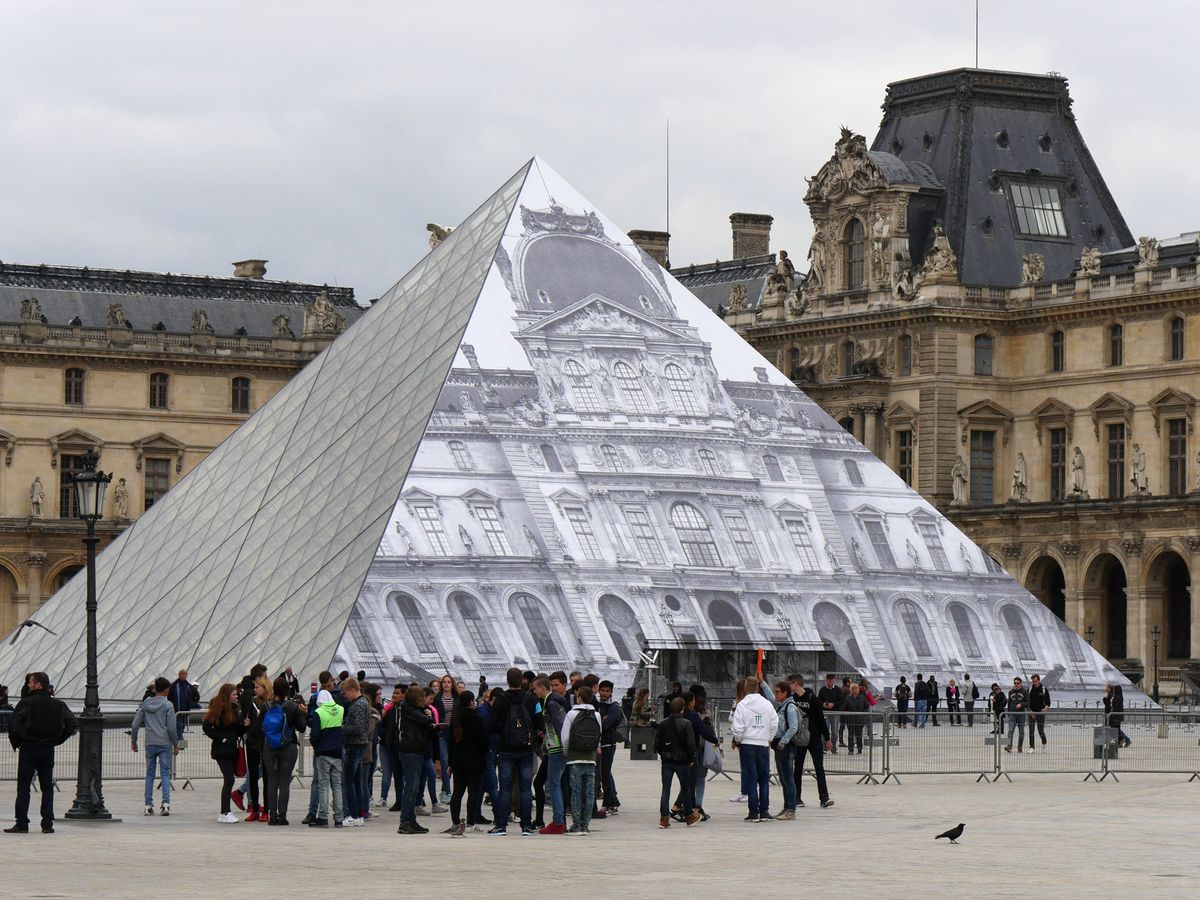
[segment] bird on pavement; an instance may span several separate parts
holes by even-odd
[[[956,844],[958,839],[963,833],[966,825],[961,823],[945,832],[936,836],[935,839],[948,838],[951,844]]]

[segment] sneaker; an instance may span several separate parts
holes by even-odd
[[[1023,748],[1018,747],[1017,753],[1024,753]]]
[[[767,822],[774,821],[775,817],[768,813],[761,813],[759,817],[759,822]]]
[[[244,798],[243,792],[239,790],[234,790],[231,794],[231,799],[234,805],[241,811],[245,811]]]
[[[264,823],[269,823],[271,818],[268,810],[264,808],[259,813],[259,822]]]
[[[671,811],[670,817],[673,821],[678,822],[684,822],[684,817],[681,811],[677,810]]]
[[[329,826],[328,818],[314,818],[306,824],[310,827],[325,828]],[[342,823],[338,823],[339,827]]]
[[[739,794],[734,797],[730,798],[730,802],[747,802],[747,795],[743,794]]]
[[[710,816],[702,809],[700,809],[701,822],[706,822],[710,820]]]
[[[28,826],[15,825],[9,828],[4,829],[4,833],[15,834],[21,834],[28,833]]]
[[[745,822],[752,823],[757,823],[759,820],[759,816],[756,814],[748,814],[744,819]]]
[[[317,817],[313,814],[309,813],[302,819],[301,824],[306,825],[310,825],[316,821],[317,821]]]
[[[521,836],[532,836],[538,833],[531,825],[521,825]]]
[[[591,818],[596,819],[606,819],[608,815],[607,811],[604,809],[600,809],[593,811]]]
[[[565,824],[551,823],[539,829],[537,833],[544,835],[560,835],[568,832]]]
[[[441,814],[445,814],[449,812],[448,807],[443,806],[439,804],[435,804],[430,811],[430,814],[436,815]]]
[[[400,823],[397,830],[397,834],[408,835],[412,835],[420,833],[416,828],[416,826],[410,823]]]
[[[498,825],[488,830],[487,835],[492,836],[506,836],[507,830],[505,826]]]
[[[533,827],[540,830],[542,828],[547,824],[543,818],[537,818],[533,823]],[[510,821],[515,821],[515,819],[510,819]]]
[[[602,811],[609,817],[615,816],[619,814],[619,807],[604,807]]]
[[[1010,753],[1012,752],[1012,748],[1011,745],[1007,745],[1003,748],[1005,752]]]
[[[791,821],[795,820],[795,811],[793,810],[787,809],[780,812],[776,817],[776,819],[784,821]]]
[[[440,803],[445,804],[449,803],[451,799],[451,795],[449,792],[443,791],[439,794],[439,799]]]
[[[144,812],[144,816],[151,816],[155,815],[155,811],[152,804],[146,804]]]
[[[373,806],[377,808],[386,808],[388,805],[386,798],[379,798],[374,802]]]
[[[796,807],[799,808],[804,808],[805,806],[804,802],[802,800],[798,799],[797,800]]]
[[[565,834],[568,836],[577,836],[585,834],[587,832],[578,825],[573,824],[570,828],[565,830]]]
[[[396,801],[395,803],[388,807],[388,811],[395,812],[401,812],[401,801]]]
[[[363,816],[361,817],[364,821],[372,819],[377,818],[377,814],[373,813],[369,808],[368,810],[364,812]]]
[[[160,815],[165,817],[170,815],[170,803],[162,803],[160,810]]]
[[[258,810],[254,810],[242,821],[249,822],[256,822],[260,821],[261,815]]]
[[[428,808],[422,805],[417,805],[414,810],[416,816],[429,816],[430,814]]]
[[[360,817],[353,817],[352,819],[348,818],[344,820],[344,824],[356,827],[364,827],[365,823],[364,819]]]
[[[429,829],[417,823],[410,823],[410,827],[414,830],[414,833],[421,834],[425,834],[429,833]]]
[[[41,825],[41,832],[44,834],[52,834],[55,830],[53,825]]]
[[[344,827],[344,825],[343,821],[339,820],[335,820],[334,827],[339,829]]]
[[[662,816],[659,820],[659,825],[657,826],[661,829],[668,829],[671,824],[670,818],[666,816]]]
[[[222,814],[218,818],[218,822],[224,824],[231,824],[236,823],[240,820],[231,812]]]
[[[347,816],[343,818],[343,823],[345,827],[354,827],[358,821],[355,817],[351,816]]]
[[[684,820],[687,827],[692,827],[701,821],[701,815],[699,812],[693,811],[693,813]]]
[[[820,802],[821,808],[829,808],[835,805],[833,799],[827,799]]]

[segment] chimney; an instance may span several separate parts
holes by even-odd
[[[254,280],[263,280],[265,277],[267,260],[255,259],[247,259],[249,260],[238,261],[233,263],[234,270],[233,274],[235,278],[240,278]]]
[[[734,213],[729,216],[732,229],[733,247],[733,259],[766,255],[770,253],[770,233],[773,220],[772,215],[745,213]]]
[[[629,238],[658,263],[665,268],[670,268],[669,255],[669,245],[670,233],[661,231],[633,230],[628,233]]]

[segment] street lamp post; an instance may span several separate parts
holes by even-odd
[[[1093,626],[1089,625],[1085,631],[1085,635],[1086,639],[1090,646],[1092,645],[1094,640],[1095,634],[1095,630]]]
[[[1159,644],[1162,632],[1160,626],[1156,625],[1152,628],[1151,634],[1153,642],[1154,660],[1154,679],[1152,693],[1152,698],[1156,704],[1159,703],[1159,673],[1158,654]]]
[[[78,517],[85,522],[88,531],[84,541],[87,548],[86,643],[87,663],[84,709],[78,719],[79,747],[77,793],[73,806],[65,815],[69,819],[81,820],[112,821],[113,817],[104,804],[102,789],[102,750],[104,719],[100,709],[97,664],[97,607],[95,565],[97,539],[95,527],[102,514],[105,492],[112,476],[96,469],[100,457],[93,449],[84,454],[84,470],[73,477]]]

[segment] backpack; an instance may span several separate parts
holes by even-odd
[[[796,703],[794,699],[790,698],[784,704],[790,703],[796,711],[797,717],[797,728],[790,741],[793,746],[804,747],[808,747],[810,740],[809,722],[807,713]],[[786,711],[785,713],[785,723],[786,721]]]
[[[672,715],[656,728],[654,744],[654,750],[662,762],[670,764],[680,764],[686,760],[687,752],[679,728],[680,721],[690,729],[690,723],[681,717]]]
[[[574,717],[569,737],[568,752],[574,754],[594,754],[599,747],[601,740],[601,727],[597,716],[588,710],[582,710]]]
[[[630,725],[628,719],[625,715],[623,710],[620,710],[620,720],[614,729],[613,733],[614,737],[614,742],[624,744],[629,738],[629,733]]]
[[[283,704],[274,704],[268,708],[263,717],[262,723],[264,739],[267,746],[274,750],[280,750],[289,742],[293,734],[293,730],[287,720],[287,712]]]
[[[502,750],[521,750],[533,747],[533,723],[532,716],[525,702],[526,694],[522,690],[517,698],[508,697],[509,701],[500,733]]]

